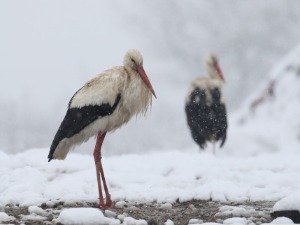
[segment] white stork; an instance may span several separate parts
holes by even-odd
[[[220,147],[222,147],[226,140],[227,120],[226,109],[223,96],[222,97],[221,89],[225,81],[221,70],[219,66],[218,59],[216,55],[210,52],[205,59],[205,65],[209,76],[196,78],[192,83],[186,98],[185,109],[187,118],[187,122],[194,140],[200,147],[202,149],[204,149],[208,140],[213,143],[213,154],[215,154],[215,142],[221,141]]]
[[[93,152],[95,163],[100,203],[99,201],[99,208],[109,208],[112,204],[109,192],[106,183],[101,161],[101,147],[104,139],[107,132],[113,131],[129,121],[131,117],[137,114],[145,114],[152,101],[152,94],[156,97],[155,93],[143,67],[143,59],[141,54],[136,50],[129,50],[124,57],[123,66],[117,66],[105,71],[89,81],[73,95],[69,103],[67,112],[53,140],[48,157],[49,161],[53,159],[65,159],[70,149],[77,145],[87,141],[90,137],[97,136],[96,144]],[[101,184],[101,179],[103,184],[106,197],[106,203],[104,201]]]

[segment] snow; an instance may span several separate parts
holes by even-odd
[[[221,211],[217,213],[216,216],[220,216],[221,215],[225,216],[242,217],[247,217],[256,216],[254,215],[258,213],[252,208],[247,208],[247,209],[239,207],[233,206],[223,206],[218,210]]]
[[[299,210],[300,212],[300,193],[299,191],[295,191],[297,192],[292,193],[287,196],[283,198],[277,202],[276,203],[273,208],[273,211],[293,210]]]
[[[147,225],[147,222],[146,221],[141,219],[137,220],[131,217],[125,217],[124,220],[123,224],[126,225]]]
[[[173,202],[177,199],[184,201],[194,199],[211,199],[216,201],[279,200],[290,193],[300,189],[299,164],[295,154],[289,154],[283,155],[278,153],[262,155],[258,158],[254,157],[241,158],[219,155],[215,157],[208,153],[199,153],[196,148],[183,151],[175,150],[169,152],[140,155],[133,154],[110,157],[103,160],[106,175],[112,198],[115,202],[119,200]],[[0,202],[0,206],[10,203],[25,205],[33,205],[57,199],[64,201],[80,201],[85,200],[96,201],[98,197],[93,156],[71,153],[65,161],[54,161],[49,163],[46,161],[47,149],[38,149],[12,155],[0,152]]]
[[[90,208],[73,208],[69,209],[64,209],[60,214],[58,218],[58,221],[63,224],[70,225],[68,224],[81,225],[79,224],[95,225],[108,224],[108,222],[114,221],[114,219],[110,219],[105,217],[104,216],[100,209]]]
[[[229,225],[228,224],[232,225],[234,224],[247,225],[247,220],[246,218],[234,217],[233,218],[225,219],[223,222],[223,224]]]
[[[171,220],[169,219],[163,224],[168,225],[174,225],[174,222]]]
[[[47,217],[44,217],[39,215],[33,214],[29,214],[31,215],[21,215],[22,220],[28,220],[39,221],[43,221],[47,219]]]
[[[279,217],[275,219],[270,223],[273,224],[282,224],[280,225],[287,224],[294,224],[292,220],[288,218],[284,217]]]
[[[13,221],[15,220],[15,217],[7,215],[5,212],[0,212],[0,222],[4,222]]]
[[[31,214],[34,214],[32,213],[39,215],[46,215],[47,213],[41,208],[37,206],[31,206],[28,208],[28,212]]]

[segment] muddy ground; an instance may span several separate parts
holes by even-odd
[[[158,203],[154,202],[150,203],[136,202],[128,202],[122,201],[115,203],[114,208],[104,211],[103,212],[106,217],[113,217],[119,219],[122,223],[122,218],[127,217],[132,217],[136,219],[143,219],[148,222],[148,225],[164,225],[168,219],[173,221],[175,225],[184,225],[196,223],[211,222],[217,222],[222,223],[225,219],[235,217],[242,217],[246,218],[249,225],[265,223],[272,221],[271,215],[270,215],[274,202],[242,202],[244,203],[231,202],[223,203],[219,202],[196,200],[191,201],[171,203]],[[56,220],[62,210],[66,208],[85,207],[97,207],[97,202],[84,202],[68,203],[57,200],[52,202],[44,203],[38,206],[45,211],[39,215],[35,213],[31,214],[28,211],[28,207],[20,207],[16,205],[7,205],[0,210],[15,218],[15,220],[2,222],[2,224],[30,224],[34,225],[41,224],[54,224],[58,225],[62,224]]]

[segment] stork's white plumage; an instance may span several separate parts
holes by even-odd
[[[221,89],[225,81],[219,65],[217,56],[211,52],[205,59],[205,65],[209,76],[196,78],[192,83],[187,95],[186,100],[185,108],[188,124],[190,128],[192,136],[196,143],[203,149],[205,146],[207,141],[211,141],[213,144],[213,154],[215,151],[215,142],[221,140],[221,148],[226,140],[227,120],[226,109]]]
[[[129,50],[124,57],[123,66],[117,66],[103,72],[93,79],[89,81],[80,89],[74,94],[69,103],[67,112],[53,140],[48,157],[49,161],[53,159],[65,159],[68,153],[71,148],[88,140],[89,138],[97,135],[97,139],[94,151],[94,155],[100,200],[99,207],[108,208],[112,204],[106,183],[101,161],[101,147],[104,139],[107,132],[113,131],[129,121],[132,116],[139,114],[145,114],[152,101],[152,94],[156,97],[155,93],[143,67],[143,59],[141,54],[136,50]],[[102,192],[101,179],[104,187],[106,198],[105,204]]]

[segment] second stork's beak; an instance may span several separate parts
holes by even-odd
[[[221,80],[223,80],[225,83],[225,80],[222,72],[220,68],[218,63],[214,63],[216,64],[214,65],[217,72]]]
[[[138,65],[137,70],[141,77],[144,82],[150,90],[154,96],[156,98],[157,98],[152,86],[147,75],[146,74],[145,70],[144,70],[143,66],[139,66]]]

